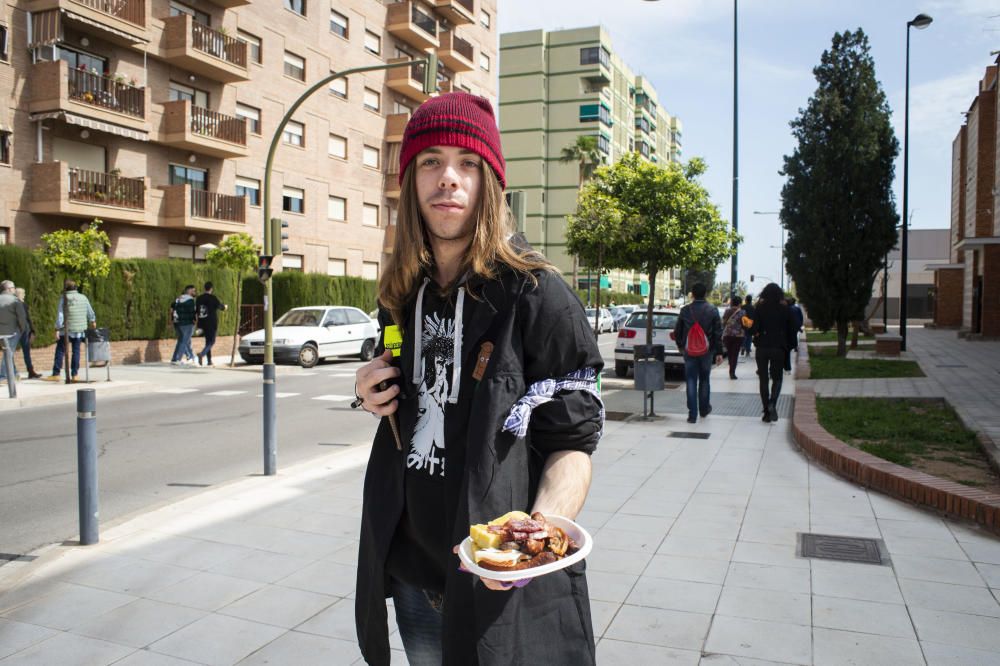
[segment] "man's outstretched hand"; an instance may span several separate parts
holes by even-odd
[[[480,576],[480,580],[484,586],[491,590],[498,591],[508,591],[512,589],[523,587],[533,580],[530,578],[521,579],[510,582],[504,582],[490,579]],[[459,561],[459,569],[464,572],[471,573],[460,560]],[[460,545],[453,546],[453,553],[457,555]]]

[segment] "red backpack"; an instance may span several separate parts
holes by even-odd
[[[685,343],[685,351],[688,356],[695,357],[699,357],[708,353],[708,341],[704,331],[696,318],[687,335]]]

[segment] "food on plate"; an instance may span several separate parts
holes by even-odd
[[[561,528],[546,521],[544,515],[539,512],[529,515],[520,511],[512,511],[486,524],[478,524],[470,526],[470,534],[473,544],[473,558],[476,564],[486,569],[498,571],[521,570],[553,563],[577,551],[580,547]]]

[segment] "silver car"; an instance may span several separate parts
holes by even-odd
[[[614,319],[610,311],[606,308],[601,308],[601,310],[598,321],[599,324],[598,329],[600,333],[609,332],[614,332],[616,328],[614,323]],[[585,309],[587,320],[592,327],[595,319],[595,308],[587,308]]]
[[[647,309],[633,311],[619,331],[614,352],[616,377],[626,377],[634,359],[633,349],[636,344],[646,344]],[[652,314],[653,318],[652,344],[664,346],[666,368],[683,368],[684,359],[672,335],[680,312],[676,310],[654,309]]]

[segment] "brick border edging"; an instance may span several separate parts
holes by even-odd
[[[896,498],[933,509],[952,517],[974,522],[996,534],[1000,534],[1000,495],[978,490],[889,462],[844,443],[825,430],[818,422],[815,389],[796,385],[792,427],[793,436],[797,444],[805,453],[831,471],[848,480]],[[808,356],[803,339],[796,367],[796,379],[808,379],[810,374]]]

